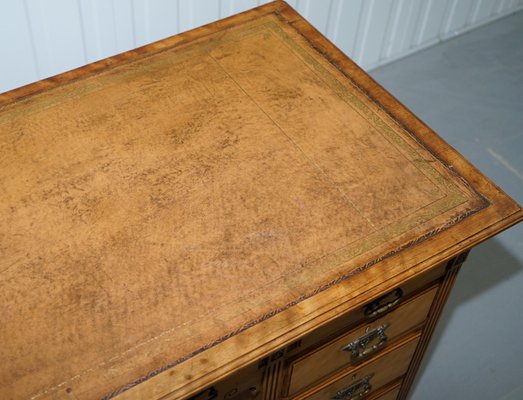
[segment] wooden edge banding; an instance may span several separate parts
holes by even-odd
[[[422,336],[414,354],[410,365],[405,377],[397,400],[405,400],[409,392],[415,377],[421,364],[422,360],[443,310],[449,295],[454,284],[463,261],[461,255],[455,259],[450,260],[448,265],[449,269],[439,290],[429,312],[429,317],[422,331]]]

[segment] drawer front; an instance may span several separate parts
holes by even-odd
[[[421,289],[435,282],[442,277],[445,273],[447,262],[439,264],[422,274],[403,283],[399,288],[402,294],[401,298],[396,303],[395,299],[396,289],[382,296],[379,296],[374,300],[342,315],[329,323],[315,330],[313,333],[306,335],[300,339],[300,346],[287,354],[291,357],[302,353],[302,350],[316,347],[318,343],[323,342],[334,335],[338,332],[348,329],[375,318],[367,315],[381,308],[381,310],[386,309],[390,305],[397,303],[394,307],[398,307]],[[376,305],[379,300],[379,306],[375,307],[371,307],[372,304]],[[390,310],[394,309],[390,306]]]
[[[376,400],[396,400],[399,394],[399,389],[400,391],[399,385],[398,387],[375,399]]]
[[[401,382],[398,382],[398,383],[391,385],[384,389],[379,391],[376,395],[368,398],[368,400],[396,400],[399,394],[400,389],[401,385]]]
[[[300,399],[315,400],[325,400],[329,399],[338,400],[345,400],[362,398],[364,393],[370,395],[376,390],[393,381],[403,375],[407,370],[419,340],[421,334],[418,330],[418,332],[399,342],[394,346],[386,350],[382,355],[355,368],[349,369],[340,377],[335,378],[332,383],[327,382],[316,389],[314,393],[305,393],[294,398],[296,400]]]
[[[293,395],[304,388],[333,373],[352,364],[355,365],[364,361],[388,347],[390,343],[406,332],[422,323],[426,318],[438,288],[436,285],[408,301],[393,311],[370,323],[361,325],[353,330],[336,338],[306,355],[291,361],[288,370],[289,377],[288,395]]]

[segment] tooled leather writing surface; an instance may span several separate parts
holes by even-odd
[[[290,27],[273,14],[207,36],[188,45],[177,47],[7,105],[0,109],[0,303],[2,307],[0,393],[5,398],[39,398],[67,385],[73,387],[78,377],[93,374],[93,384],[79,389],[87,398],[99,396],[179,360],[241,330],[363,268],[371,268],[380,258],[419,242],[487,206],[487,202],[372,102]],[[194,321],[206,320],[206,330],[194,330]],[[146,353],[148,362],[132,363],[133,357],[143,359]]]

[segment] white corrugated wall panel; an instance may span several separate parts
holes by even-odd
[[[14,0],[0,2],[0,92],[4,91],[173,35],[268,2],[269,0]],[[289,0],[290,4],[341,49],[366,69],[371,69],[510,13],[523,8],[523,0]]]
[[[150,4],[152,3],[147,0],[131,0],[131,4],[134,32],[135,46],[142,46],[153,41],[150,34],[151,17],[150,12]],[[159,21],[167,21],[169,20],[168,16],[161,17]]]
[[[308,16],[308,21],[317,29],[323,32],[327,32],[327,27],[329,20],[329,16],[332,12],[333,0],[325,0],[321,1],[313,0],[299,0],[299,12],[303,14]]]
[[[32,41],[31,26],[28,21],[27,10],[23,1],[10,2],[3,4],[0,14],[0,92],[37,80],[41,77],[38,72],[38,61]]]
[[[451,0],[428,0],[422,25],[417,38],[417,45],[421,45],[430,44],[438,40],[442,27],[444,19],[447,15],[449,4]]]
[[[353,54],[355,44],[359,27],[360,18],[363,6],[363,0],[334,0],[331,9],[336,17],[332,19],[334,26],[332,29],[332,33],[329,37],[341,50],[347,54]]]
[[[391,37],[391,41],[388,52],[387,58],[393,58],[402,52],[406,48],[408,47],[407,36],[407,29],[408,25],[406,22],[411,19],[416,19],[412,14],[413,5],[414,7],[416,0],[397,0],[396,3],[395,15],[390,17],[394,19],[393,29],[390,33]]]
[[[153,24],[148,25],[149,33],[148,31],[149,38],[148,36],[149,41],[156,41],[166,37],[168,37],[180,31],[179,22],[178,2],[171,0],[158,0],[150,3],[148,12],[149,20],[157,22]]]
[[[269,2],[271,0],[263,0],[265,1],[259,0],[218,0],[220,4],[221,8],[221,12],[220,17],[223,18],[232,15],[236,13],[242,12],[251,8],[256,7],[262,4]]]
[[[60,72],[76,68],[90,61],[87,57],[84,41],[85,36],[82,27],[79,2],[75,0],[54,0],[50,1],[38,0],[26,0],[27,8],[35,51],[37,57],[40,76],[50,76]],[[1,40],[13,40],[13,45],[17,46],[17,38],[8,37]]]
[[[472,0],[452,0],[451,11],[446,22],[444,36],[454,36],[455,32],[458,32],[462,30],[466,27],[468,23],[473,10],[472,8],[474,1]]]
[[[392,22],[391,15],[393,4],[393,0],[371,0],[365,2],[367,9],[365,13],[365,24],[361,29],[361,33],[358,38],[358,53],[354,54],[356,62],[363,65],[377,64],[382,58],[382,52],[388,25]]]
[[[93,60],[103,58],[115,53],[117,49],[113,24],[113,10],[111,1],[100,3],[90,0],[80,0],[80,10],[83,22],[84,42],[88,59]]]
[[[497,6],[500,2],[500,0],[478,0],[478,3],[476,15],[476,21],[478,22],[487,20],[492,17],[497,10]]]
[[[115,54],[134,48],[139,45],[137,44],[134,22],[134,7],[131,0],[106,0],[112,2],[112,12],[113,24],[107,27],[107,31],[109,31],[111,27],[115,30],[114,34],[117,48]],[[100,0],[90,0],[96,3],[99,4],[105,2]],[[158,23],[155,20],[154,23]]]

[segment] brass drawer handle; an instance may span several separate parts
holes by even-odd
[[[385,331],[390,325],[389,323],[385,323],[348,344],[341,349],[351,353],[351,362],[356,363],[373,354],[386,346],[388,339]],[[379,342],[371,344],[377,340]]]
[[[339,391],[331,400],[355,400],[364,398],[372,389],[370,381],[373,375],[368,375],[351,385],[346,388]]]
[[[364,315],[370,318],[377,316],[386,312],[398,304],[403,296],[403,292],[401,288],[398,288],[393,291],[381,297],[370,303],[364,307]]]

